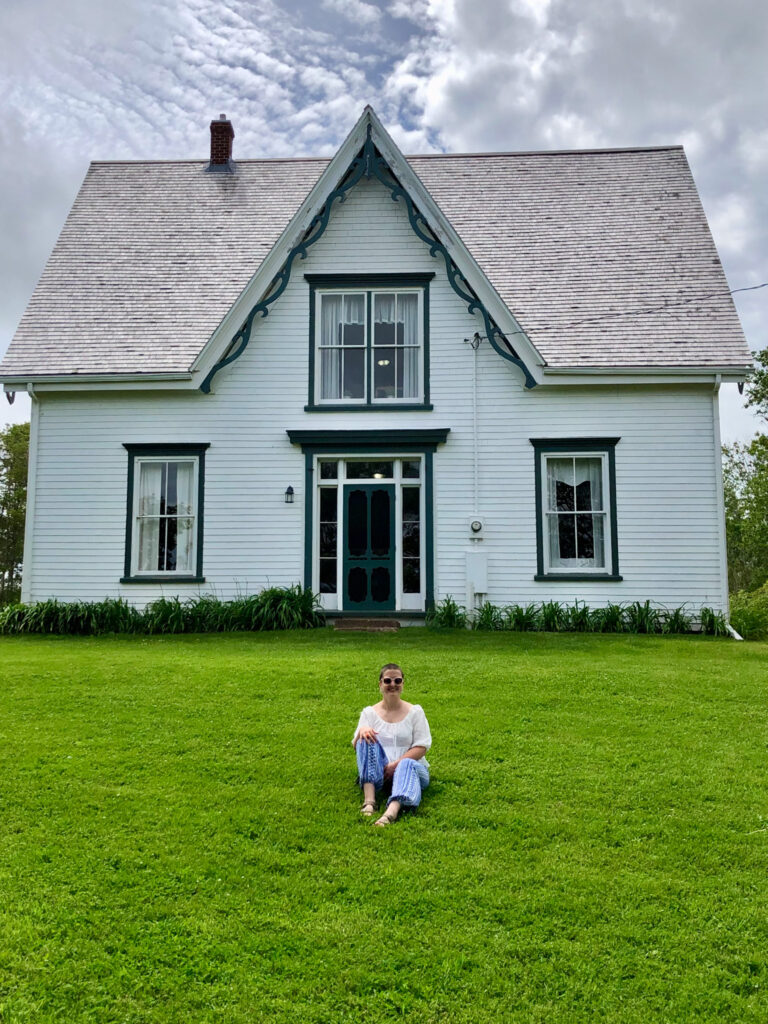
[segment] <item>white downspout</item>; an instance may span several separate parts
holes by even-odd
[[[33,524],[35,512],[36,496],[36,484],[40,411],[39,402],[32,383],[27,383],[26,390],[31,399],[30,422],[30,432],[27,487],[22,574],[21,601],[29,604],[31,593],[32,565],[34,544],[33,539],[34,533]]]

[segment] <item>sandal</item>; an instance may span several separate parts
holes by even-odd
[[[393,823],[397,820],[397,816],[390,816],[388,812],[385,812],[374,824],[377,826],[385,826],[389,825]]]
[[[360,814],[368,817],[373,816],[376,810],[376,803],[373,801],[365,801],[361,807]]]

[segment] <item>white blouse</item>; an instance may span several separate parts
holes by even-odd
[[[377,733],[377,738],[384,750],[389,762],[399,759],[407,750],[416,745],[424,746],[428,751],[432,744],[430,729],[424,712],[421,706],[417,704],[412,706],[405,718],[398,722],[387,722],[379,716],[372,706],[365,707],[361,713],[357,728],[352,741],[354,746],[361,728],[374,728]],[[426,757],[421,757],[420,762],[429,767]]]

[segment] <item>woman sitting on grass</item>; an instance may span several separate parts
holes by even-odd
[[[380,670],[379,687],[382,698],[376,705],[365,707],[361,713],[357,729],[352,741],[356,750],[359,780],[364,796],[361,814],[372,817],[376,810],[376,791],[384,785],[385,780],[392,780],[392,790],[385,812],[374,824],[385,827],[395,821],[402,807],[417,807],[421,800],[422,790],[429,785],[429,765],[424,756],[431,746],[431,734],[423,709],[402,699],[403,672],[397,664],[387,664]]]

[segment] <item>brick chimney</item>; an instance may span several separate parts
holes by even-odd
[[[227,119],[225,114],[221,114],[218,120],[213,120],[210,125],[211,141],[209,171],[230,172],[235,168],[232,162],[232,142],[234,138],[234,132],[231,122]]]

